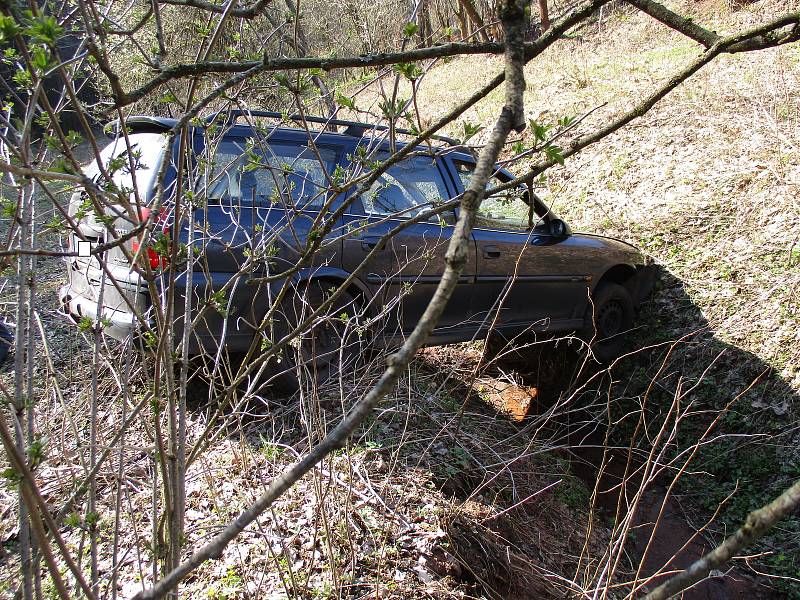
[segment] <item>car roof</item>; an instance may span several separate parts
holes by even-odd
[[[158,131],[163,132],[173,129],[178,123],[178,119],[162,117],[141,115],[136,115],[128,118],[125,123],[135,132]],[[321,141],[337,142],[352,145],[367,138],[343,132],[322,131],[317,132]],[[308,132],[302,128],[281,126],[280,125],[273,128],[279,131],[284,141],[301,141],[308,138]],[[463,162],[475,165],[476,157],[464,151],[450,150],[446,154],[451,160]],[[230,134],[237,137],[245,137],[254,130],[250,124],[234,124],[230,130]],[[508,170],[497,165],[496,169],[512,180],[515,176]],[[360,125],[363,131],[375,127],[368,124],[351,122],[337,121],[341,124],[348,123]],[[441,139],[446,140],[453,145],[458,145],[457,141],[450,138],[442,137]],[[385,151],[389,146],[388,142],[381,142],[381,149]],[[397,147],[402,147],[408,144],[401,142],[397,142]],[[447,149],[447,146],[437,146],[438,149]],[[319,122],[320,118],[313,118],[315,122]],[[278,113],[267,113],[271,116]]]
[[[313,130],[323,137],[330,137],[349,141],[362,139],[377,131],[387,131],[388,127],[383,125],[311,116],[288,116],[278,113],[263,111],[255,111],[248,113],[241,111],[232,111],[233,118],[244,116],[264,117],[277,119],[284,123],[287,119],[298,122],[305,120],[312,123],[345,127],[345,131]],[[176,119],[164,117],[141,115],[135,115],[126,119],[126,125],[135,131],[167,131],[173,129],[180,122]],[[306,130],[279,124],[272,127],[273,129],[291,135],[298,134],[302,137],[308,136]],[[246,123],[238,124],[234,121],[231,125],[231,134],[240,135],[252,131],[252,126]],[[453,146],[459,145],[459,141],[449,137],[435,134],[431,139]],[[397,128],[395,130],[398,134],[415,135],[413,132]],[[208,117],[209,123],[214,117]],[[120,125],[118,120],[115,125]],[[397,142],[402,147],[403,143]]]
[[[178,119],[164,117],[141,115],[135,115],[126,119],[126,124],[135,132],[164,132],[172,129],[179,123]],[[314,130],[320,141],[336,142],[352,145],[362,140],[370,140],[368,136],[353,134],[349,128],[346,132],[337,132],[321,130]],[[291,127],[278,125],[273,128],[280,133],[283,140],[300,142],[308,137],[308,132],[298,127]],[[452,160],[475,164],[476,158],[467,152],[456,150],[449,150],[446,155]],[[235,137],[245,137],[252,133],[253,128],[247,123],[232,125],[228,134]],[[362,134],[368,131],[374,131],[374,125],[347,121],[334,120],[335,124],[357,126],[356,130]],[[437,141],[446,141],[452,145],[458,145],[457,140],[441,136]],[[389,147],[388,142],[383,141],[380,148],[385,150]],[[502,167],[500,170],[512,179],[512,174]],[[397,142],[397,147],[403,147],[408,144],[402,142]],[[447,149],[447,146],[437,145],[436,149]],[[323,120],[312,116],[313,123]],[[279,113],[262,113],[271,116]]]

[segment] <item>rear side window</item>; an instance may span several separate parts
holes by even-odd
[[[101,151],[100,156],[104,169],[110,173],[113,182],[122,192],[133,193],[135,177],[136,188],[142,198],[146,197],[153,186],[164,151],[166,144],[166,136],[159,133],[132,133],[128,135],[129,146],[123,136],[114,140]],[[83,170],[90,178],[97,179],[100,172],[95,161]]]
[[[213,155],[212,165],[207,174],[208,180],[203,187],[207,190],[207,199],[210,204],[250,204],[265,205],[281,203],[309,209],[319,209],[325,204],[329,175],[335,167],[336,153],[333,149],[318,148],[318,153],[304,146],[275,144],[258,148],[244,140],[225,140],[219,144]]]
[[[394,216],[406,218],[413,217],[448,200],[450,196],[434,159],[430,157],[418,156],[401,162],[391,167],[360,197],[367,216]],[[378,160],[387,160],[390,154],[383,153],[377,156]],[[451,220],[452,214],[449,210],[447,215],[442,216],[447,220]]]

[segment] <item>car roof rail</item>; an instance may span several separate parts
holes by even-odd
[[[257,117],[278,119],[282,121],[287,120],[299,122],[308,122],[330,126],[345,127],[343,135],[360,138],[369,131],[389,131],[389,126],[325,117],[293,114],[291,115],[273,111],[232,109],[228,111],[220,112],[208,117],[209,122],[222,118],[226,120],[229,118],[234,122],[239,118],[251,116]],[[435,140],[440,141],[452,146],[461,146],[461,142],[451,137],[435,134],[429,137]],[[401,128],[394,128],[395,133],[413,136],[419,135],[410,130]]]

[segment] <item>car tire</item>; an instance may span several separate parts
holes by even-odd
[[[634,319],[634,303],[628,290],[621,285],[609,282],[600,282],[592,295],[592,301],[588,307],[584,318],[585,328],[580,332],[580,336],[589,346],[591,353],[595,359],[604,364],[610,363],[624,352],[627,341],[627,332],[631,329]]]
[[[282,349],[281,361],[276,365],[271,383],[272,390],[288,395],[297,392],[305,382],[320,385],[352,366],[363,350],[361,339],[356,328],[360,317],[356,297],[344,291],[325,314],[317,319],[312,328],[301,335],[299,345]],[[306,316],[321,306],[330,295],[324,282],[312,282],[300,287],[284,299],[282,306],[275,318],[276,339],[281,339],[305,320]],[[297,377],[300,369],[306,369],[306,377]],[[303,364],[298,368],[298,361]],[[356,319],[355,325],[351,319]]]

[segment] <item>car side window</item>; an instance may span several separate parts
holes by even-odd
[[[224,140],[213,154],[207,189],[207,197],[210,204],[233,204],[254,202],[260,205],[280,203],[289,204],[306,209],[319,209],[325,204],[327,186],[326,171],[330,173],[335,167],[336,152],[330,149],[319,149],[320,158],[307,147],[273,144],[260,148],[243,141]]]
[[[476,216],[475,228],[495,229],[519,231],[527,231],[539,223],[540,219],[525,200],[526,191],[525,185],[505,190],[484,198]],[[456,170],[465,189],[470,185],[474,172],[474,165],[456,162]],[[487,190],[507,182],[497,175],[493,175],[487,183]]]
[[[400,162],[389,168],[360,198],[367,216],[395,216],[401,218],[411,218],[448,200],[450,196],[434,158],[425,156],[418,156]],[[454,222],[454,213],[450,210],[440,215],[444,221],[450,223]],[[378,160],[385,160],[390,157],[387,153],[378,154]],[[439,221],[437,216],[432,220]]]

